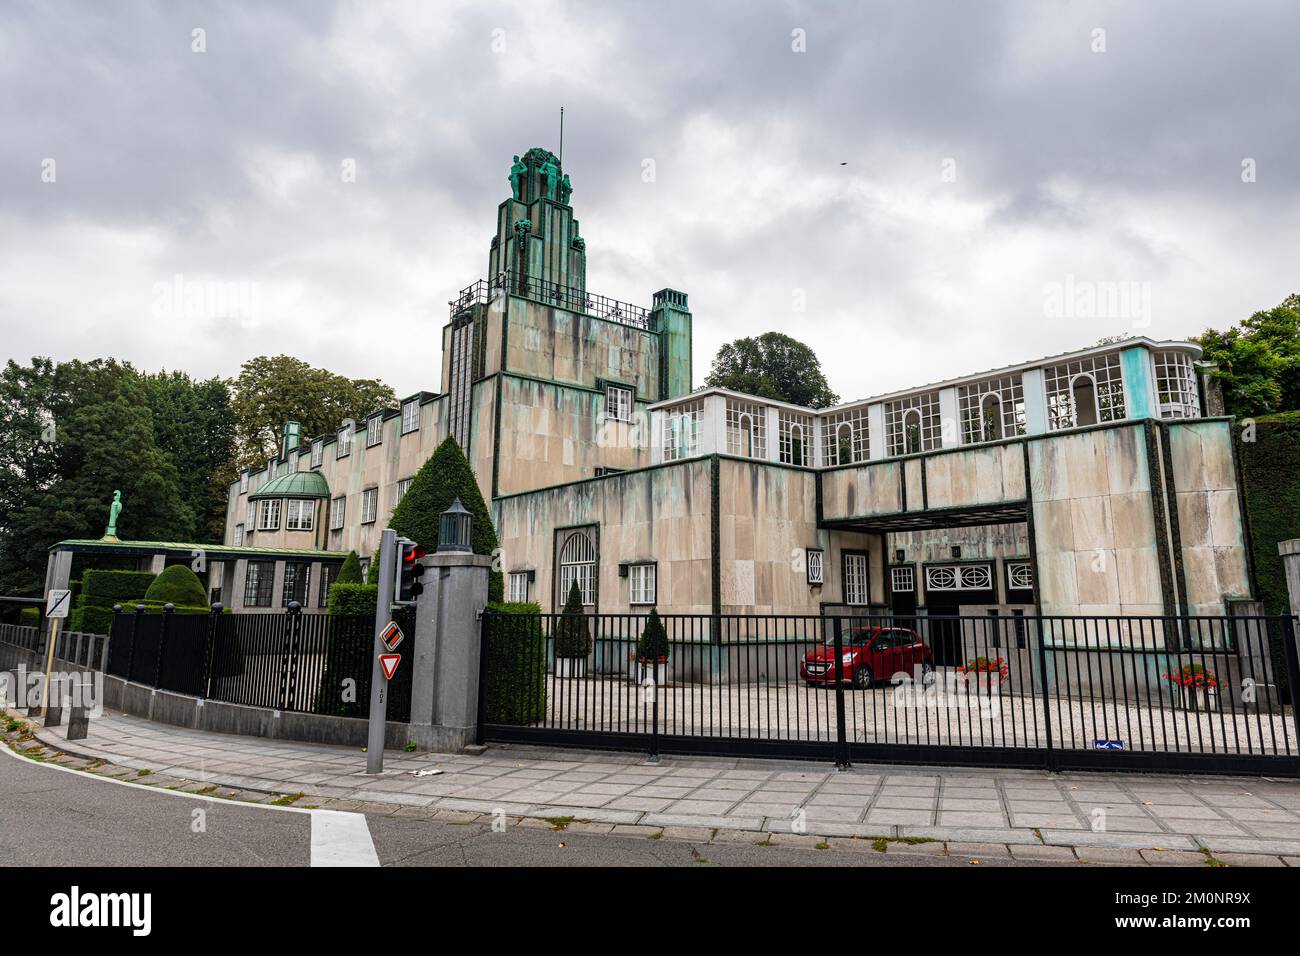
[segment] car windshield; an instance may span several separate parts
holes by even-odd
[[[857,629],[843,632],[841,639],[842,646],[858,646],[867,644],[882,632],[872,629]],[[825,646],[833,649],[835,641],[833,636],[825,640]]]

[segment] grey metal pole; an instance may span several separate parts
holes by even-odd
[[[374,631],[367,755],[367,774],[382,773],[387,701],[387,684],[379,658],[384,651],[381,635],[389,620],[394,594],[395,558],[397,536],[395,530],[386,528],[382,530],[378,556],[379,564],[378,589]]]

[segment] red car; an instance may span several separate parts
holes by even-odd
[[[861,627],[845,631],[841,638],[842,662],[837,667],[833,639],[809,651],[800,664],[800,675],[810,686],[833,684],[840,680],[849,681],[854,688],[865,689],[880,681],[887,682],[896,674],[901,672],[915,678],[919,667],[922,679],[934,670],[932,651],[914,631],[902,628]]]

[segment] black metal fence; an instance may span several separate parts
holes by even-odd
[[[107,658],[108,636],[60,630],[55,648],[55,660],[62,664],[70,664],[95,670],[104,670]],[[0,644],[21,651],[43,657],[48,648],[49,631],[48,624],[37,626],[0,623]],[[0,651],[0,668],[13,666],[8,655]]]
[[[210,614],[147,613],[142,609],[115,612],[106,672],[142,684],[202,698],[257,707],[334,716],[367,717],[373,661],[374,619],[366,616],[307,615],[294,608],[282,614],[231,614],[216,609]],[[389,685],[388,720],[406,722],[410,719],[411,669],[409,654],[404,656]]]
[[[573,287],[543,280],[511,271],[497,273],[494,278],[480,280],[461,290],[456,299],[449,301],[451,318],[473,305],[487,302],[504,291],[560,307],[569,311],[582,313],[644,329],[650,329],[650,311],[646,308]]]
[[[646,615],[587,615],[576,637],[562,615],[486,615],[482,635],[481,735],[488,739],[693,753],[818,757],[846,763],[854,759],[1060,768],[1169,769],[1300,774],[1297,716],[1284,687],[1299,687],[1293,618],[1286,617],[1143,617],[969,616],[934,617],[663,615],[661,639],[655,640]]]

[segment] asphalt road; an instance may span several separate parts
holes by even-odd
[[[486,825],[302,809],[281,809],[148,789],[38,763],[3,750],[0,760],[0,861],[8,865],[93,867],[102,866],[275,866],[350,865],[490,867],[515,866],[863,866],[886,867],[965,866],[967,861],[744,844],[709,844],[569,832],[514,826],[495,833]]]

